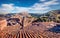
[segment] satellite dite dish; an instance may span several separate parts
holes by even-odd
[[[0,30],[1,30],[5,29],[3,28],[7,26],[7,22],[5,18],[0,17]]]

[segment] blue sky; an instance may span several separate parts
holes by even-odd
[[[51,10],[56,10],[60,9],[60,0],[0,0],[0,14],[5,13],[3,14],[8,13],[16,13],[25,12],[32,13],[36,13],[40,14],[45,13]]]

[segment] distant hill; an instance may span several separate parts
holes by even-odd
[[[53,14],[60,14],[60,10],[54,10],[50,11],[44,14],[47,16],[49,16]]]
[[[56,13],[60,14],[60,10],[54,10],[50,11],[50,13]]]
[[[30,13],[28,14],[34,17],[39,17],[45,15],[45,16],[49,16],[53,14],[60,14],[60,10],[53,10],[46,13],[42,14],[32,13]],[[9,17],[13,15],[17,14],[21,15],[21,13],[11,13],[7,14],[4,14],[6,15],[0,14],[0,17],[4,17],[5,15],[5,17],[9,16]]]
[[[43,14],[31,13],[29,13],[31,16],[39,18],[39,17],[43,15]]]
[[[33,13],[30,13],[31,16],[35,17],[39,17],[45,15],[45,16],[49,16],[55,14],[53,15],[57,14],[60,14],[60,10],[53,10],[46,13],[42,14]]]

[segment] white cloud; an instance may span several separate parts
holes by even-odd
[[[37,13],[37,12],[41,13],[41,11],[44,12],[42,11],[46,12],[47,9],[48,11],[51,7],[49,6],[54,5],[56,5],[60,3],[56,1],[58,0],[52,0],[50,1],[49,1],[41,3],[35,3],[33,6],[29,7],[24,7],[14,6],[14,4],[2,4],[0,8],[0,14],[4,14],[11,13],[17,13],[26,11],[32,13]],[[41,0],[39,0],[41,1],[43,0]],[[47,0],[44,0],[45,1]]]
[[[13,12],[17,13],[25,11],[28,11],[28,8],[22,7],[14,6],[14,4],[2,4],[0,8],[0,14],[4,14],[13,13]]]
[[[28,11],[28,8],[24,7],[20,7],[16,6],[18,7],[14,7],[15,14],[17,11],[17,13],[25,11]]]
[[[51,0],[46,2],[40,3],[36,3],[32,6],[32,10],[33,10],[37,11],[35,10],[40,11],[38,10],[43,11],[50,9],[51,7],[49,6],[54,5],[56,5],[60,3],[56,1],[59,1],[57,0]]]
[[[33,5],[32,9],[35,10],[39,10],[37,11],[42,10],[46,10],[50,8],[48,7],[46,7],[42,4],[37,3]]]
[[[47,0],[39,0],[43,2]]]
[[[56,5],[60,3],[56,1],[58,0],[50,0],[52,1],[44,2],[44,3],[45,6]]]
[[[0,8],[0,14],[6,14],[11,12],[11,10],[15,9],[13,8],[13,4],[2,4]]]

